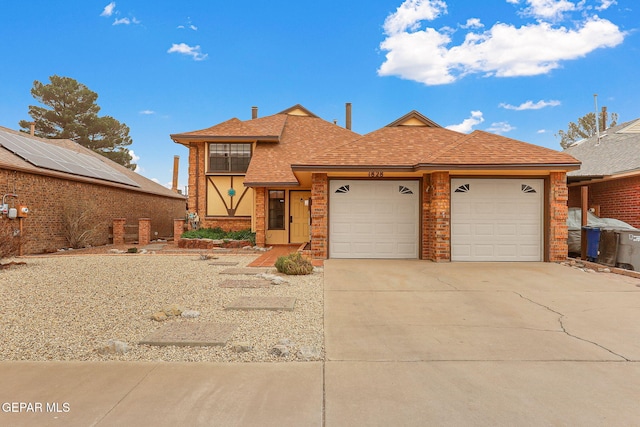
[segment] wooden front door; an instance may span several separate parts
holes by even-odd
[[[290,209],[290,222],[289,226],[290,234],[290,243],[304,243],[310,241],[310,207],[311,191],[290,191],[290,201],[289,205]]]

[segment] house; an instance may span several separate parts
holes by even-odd
[[[640,118],[610,128],[600,134],[577,142],[568,147],[564,152],[582,161],[581,169],[568,173],[569,199],[569,207],[581,207],[581,187],[588,187],[588,207],[593,208],[597,216],[618,219],[640,229]]]
[[[567,198],[566,173],[579,168],[580,162],[567,154],[481,131],[467,135],[443,128],[417,111],[413,111],[382,128],[363,136],[321,119],[302,106],[297,105],[276,114],[258,119],[255,108],[251,120],[232,119],[206,129],[171,135],[172,140],[189,147],[189,209],[197,213],[205,227],[216,226],[231,228],[251,227],[255,231],[257,245],[309,243],[312,258],[411,258],[438,261],[553,261],[567,259]],[[350,123],[350,104],[347,104],[347,128]]]
[[[0,127],[0,196],[8,209],[15,209],[21,218],[11,219],[8,211],[0,215],[0,221],[11,221],[17,231],[19,222],[22,229],[22,254],[46,253],[70,246],[66,236],[69,226],[80,226],[79,233],[90,231],[92,236],[89,242],[94,245],[103,245],[109,243],[111,226],[114,219],[123,218],[129,224],[136,225],[141,217],[150,220],[150,236],[155,237],[172,237],[174,220],[185,217],[186,198],[70,140],[55,140],[39,138],[28,134]],[[24,214],[18,207],[27,207]]]

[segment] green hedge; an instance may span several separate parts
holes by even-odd
[[[248,240],[255,246],[255,233],[248,229],[237,231],[225,231],[218,227],[214,228],[206,228],[195,230],[191,230],[186,232],[181,235],[182,238],[203,238],[217,240]]]

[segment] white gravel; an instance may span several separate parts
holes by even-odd
[[[254,277],[221,275],[221,271],[230,267],[210,265],[216,260],[201,260],[198,254],[186,255],[99,255],[32,257],[19,259],[27,263],[0,271],[0,360],[29,360],[36,361],[57,360],[189,361],[235,362],[320,360],[324,357],[323,338],[323,275],[321,269],[308,276],[283,276],[289,283],[256,289],[218,287],[219,281]],[[238,326],[225,347],[140,346],[138,342],[168,322],[199,322],[232,323]],[[245,311],[225,310],[225,306],[239,296],[265,296],[296,297],[294,311]],[[172,304],[201,313],[197,318],[172,318],[164,322],[152,321],[150,315]],[[126,342],[129,350],[123,354],[98,354],[97,349],[106,344],[110,339]],[[238,267],[243,267],[255,259],[255,255],[217,255],[220,261],[239,261]],[[272,355],[272,348],[281,341],[289,339],[291,352],[286,356]],[[234,353],[232,345],[239,342],[249,343],[253,350],[243,353]],[[317,356],[306,358],[302,356],[309,348],[317,349]],[[276,274],[275,267],[268,272]]]

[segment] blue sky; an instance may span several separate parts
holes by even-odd
[[[251,106],[259,106],[259,116],[270,115],[300,103],[319,116],[344,126],[346,101],[353,103],[353,130],[363,134],[377,129],[415,109],[441,125],[465,132],[479,129],[560,150],[555,133],[585,114],[594,111],[594,94],[598,94],[598,105],[619,114],[619,122],[639,118],[640,37],[638,33],[640,5],[636,0],[373,0],[297,2],[280,0],[235,2],[219,1],[66,0],[61,2],[0,0],[0,125],[17,130],[20,119],[29,119],[28,106],[37,103],[30,93],[34,80],[48,82],[50,75],[70,76],[99,94],[100,115],[110,115],[129,126],[139,173],[162,184],[170,186],[174,155],[180,155],[180,187],[187,185],[187,149],[172,142],[168,135],[209,127],[230,118],[251,119]]]

